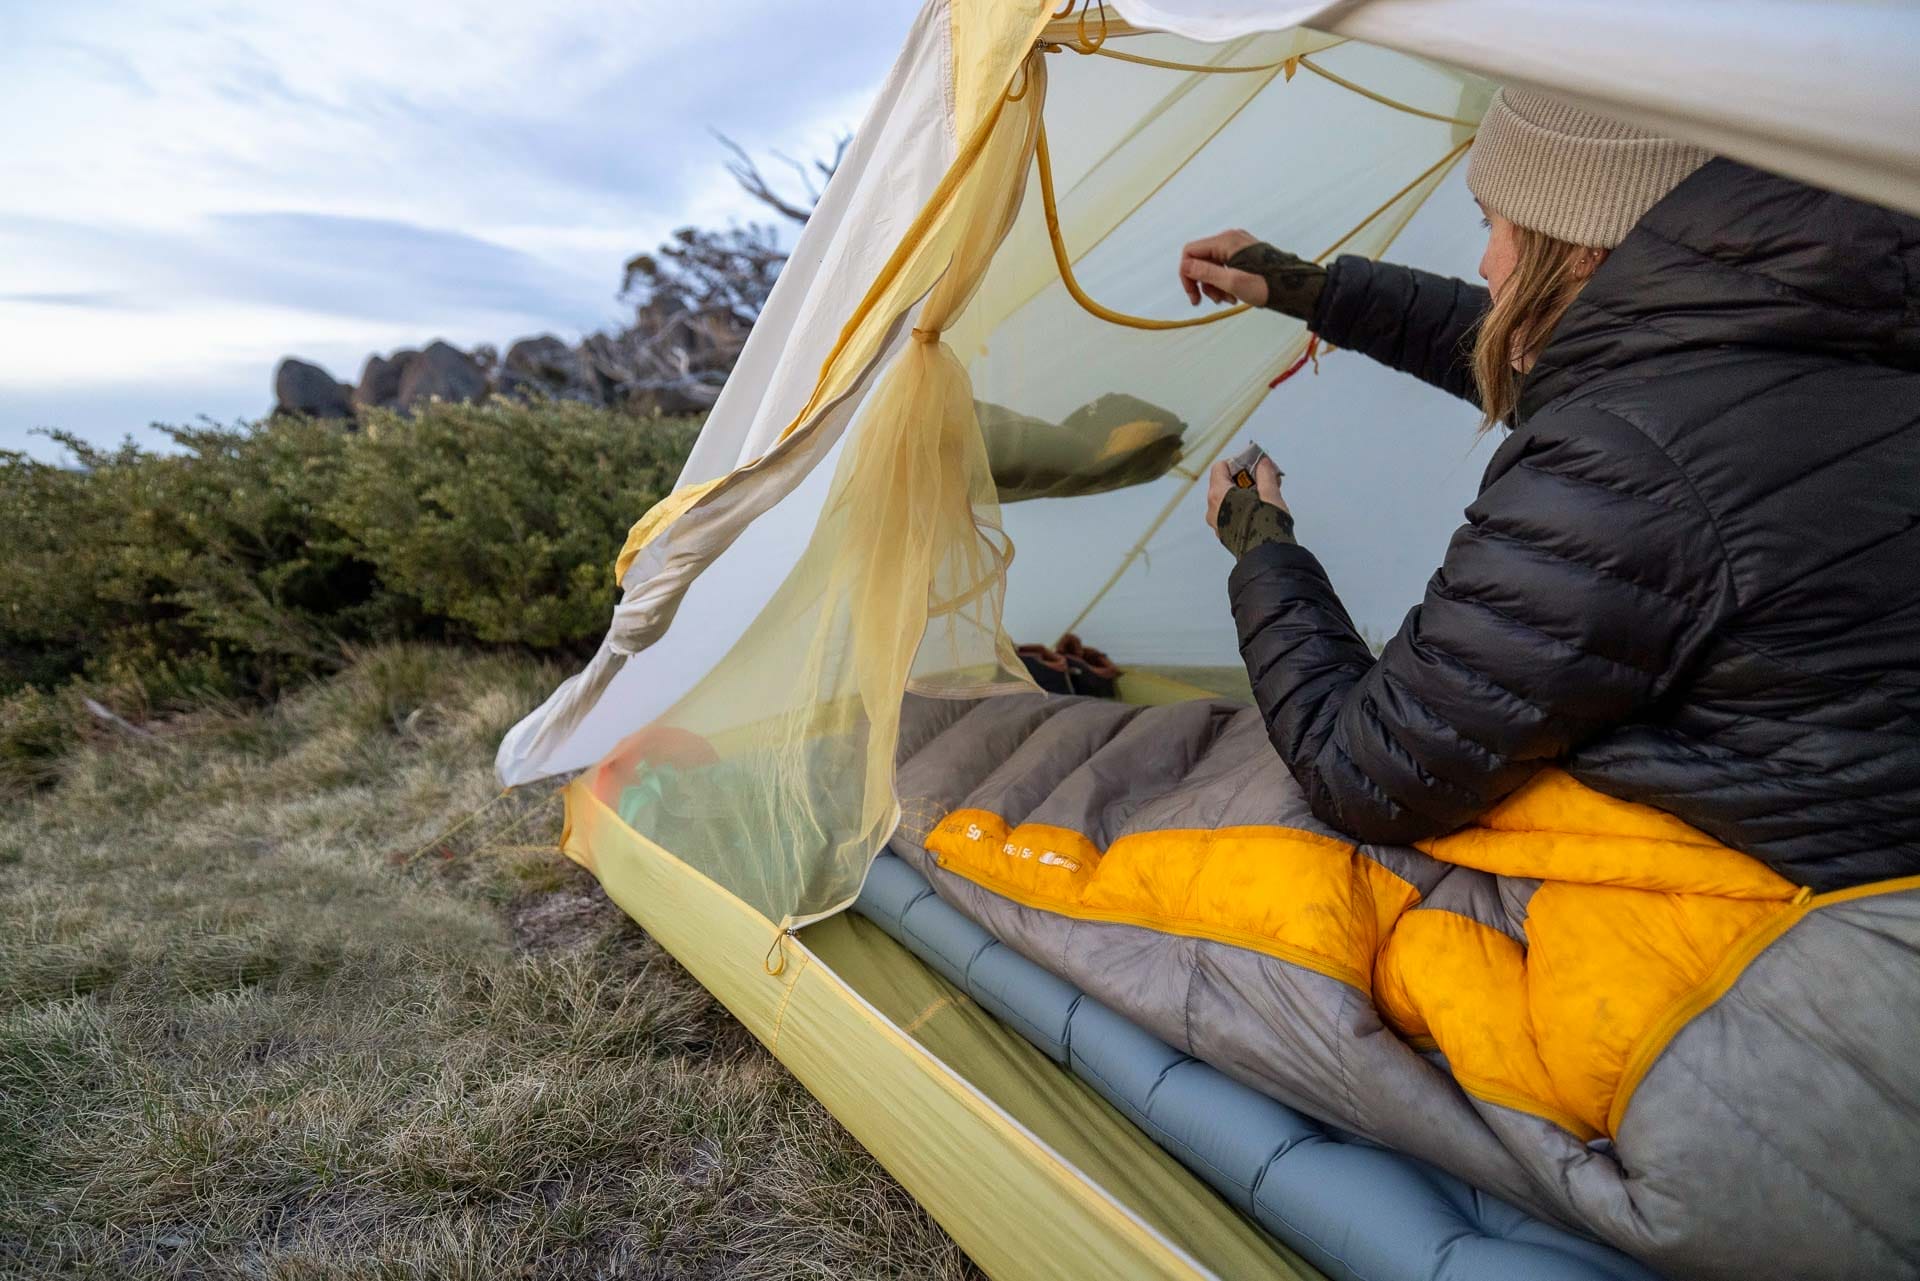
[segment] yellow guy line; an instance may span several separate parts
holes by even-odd
[[[1472,145],[1474,137],[1470,135],[1374,209],[1349,231],[1317,255],[1313,261],[1322,262],[1343,247],[1361,231],[1429,178],[1454,164]]]
[[[1135,316],[1106,307],[1090,297],[1075,277],[1061,229],[1045,125],[1043,121],[1036,132],[1036,157],[1044,215],[1056,267],[1071,298],[1091,315],[1114,324],[1140,330],[1169,330],[1194,327],[1223,320],[1251,309],[1246,303],[1200,316],[1170,320]],[[1433,174],[1451,164],[1472,145],[1470,136],[1375,208],[1339,239],[1315,256],[1316,263],[1332,255]]]
[[[427,841],[401,861],[402,865],[411,865],[433,848],[445,842],[480,817],[508,795],[514,789],[506,788],[487,800],[455,823]]]
[[[1294,55],[1276,62],[1250,65],[1226,65],[1190,63],[1113,50],[1096,43],[1090,47],[1060,46],[1085,55],[1093,55],[1149,67],[1201,74],[1242,74],[1284,70],[1290,80],[1293,68],[1302,67],[1331,82],[1382,105],[1415,117],[1472,128],[1477,127],[1478,122],[1421,109],[1351,81],[1318,65],[1306,54]]]
[[[1300,65],[1329,81],[1380,104],[1410,115],[1434,121],[1477,129],[1479,122],[1426,111],[1394,99],[1343,78],[1315,64],[1309,57],[1302,55],[1299,59]]]

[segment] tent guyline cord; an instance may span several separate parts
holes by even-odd
[[[1184,63],[1096,47],[1091,49],[1073,51],[1146,66],[1193,73],[1218,74],[1249,73],[1281,70],[1285,80],[1291,80],[1297,68],[1304,68],[1332,83],[1389,108],[1412,116],[1437,122],[1475,128],[1478,122],[1421,109],[1374,91],[1338,75],[1315,63],[1309,55],[1295,55],[1276,63],[1226,66]]]
[[[401,866],[409,866],[481,817],[516,789],[508,786],[402,859]],[[498,848],[510,852],[563,852],[557,843],[545,846],[486,846],[482,848]],[[542,807],[536,806],[494,836],[503,837],[519,830],[532,818],[541,812]]]
[[[1249,310],[1249,305],[1245,304],[1195,317],[1173,320],[1140,317],[1116,311],[1099,303],[1088,295],[1075,277],[1061,229],[1045,125],[1043,119],[1037,127],[1035,153],[1045,222],[1057,270],[1068,293],[1081,308],[1099,319],[1120,326],[1142,330],[1164,331],[1195,327],[1224,320]]]
[[[1296,375],[1308,364],[1312,363],[1316,376],[1319,371],[1319,357],[1323,354],[1320,337],[1316,334],[1310,334],[1305,348],[1299,357],[1267,384],[1268,390],[1276,389],[1284,382]],[[1327,353],[1335,349],[1330,344],[1324,349]]]
[[[1045,44],[1041,46],[1046,52],[1057,52],[1066,47],[1081,55],[1096,55],[1144,66],[1194,73],[1213,74],[1255,73],[1281,69],[1285,79],[1290,81],[1298,68],[1302,67],[1331,82],[1378,103],[1409,115],[1475,129],[1478,122],[1427,111],[1384,95],[1348,80],[1321,67],[1304,54],[1294,55],[1279,62],[1254,65],[1221,65],[1189,63],[1112,50],[1105,47],[1108,36],[1108,19],[1104,0],[1082,0],[1077,25],[1077,40],[1071,45]],[[1098,37],[1089,36],[1087,22],[1089,13],[1097,8],[1101,19]],[[1056,21],[1072,14],[1076,0],[1070,0],[1055,16]]]

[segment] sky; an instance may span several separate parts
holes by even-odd
[[[915,0],[835,0],[830,23],[818,6],[767,1],[569,0],[538,6],[489,0],[332,0],[325,5],[195,0],[0,0],[0,363],[0,448],[59,456],[33,429],[57,427],[96,441],[158,441],[145,424],[259,417],[270,408],[273,366],[295,354],[355,382],[365,355],[443,338],[465,347],[550,332],[568,339],[620,321],[621,264],[685,224],[717,226],[761,217],[724,170],[723,131],[780,175],[776,151],[803,159],[829,154],[837,135],[855,128],[909,28]]]

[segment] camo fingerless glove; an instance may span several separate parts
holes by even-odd
[[[1254,243],[1233,254],[1225,264],[1228,268],[1258,275],[1266,281],[1269,296],[1264,307],[1304,321],[1310,320],[1327,278],[1326,268],[1265,243]]]
[[[1235,487],[1227,491],[1218,510],[1216,533],[1223,545],[1238,559],[1255,547],[1267,544],[1295,544],[1294,525],[1291,515],[1283,509],[1261,499],[1255,489]]]

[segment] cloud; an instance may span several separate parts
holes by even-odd
[[[427,227],[399,221],[305,212],[215,214],[208,220],[222,260],[232,268],[215,282],[222,297],[266,302],[277,301],[308,310],[391,319],[446,310],[553,316],[555,322],[576,325],[593,320],[600,300],[613,292],[609,282],[583,279],[527,253],[454,229]]]
[[[276,213],[218,213],[177,230],[0,218],[0,260],[25,261],[29,253],[86,266],[72,290],[31,287],[10,293],[0,307],[0,349],[8,352],[5,378],[0,380],[0,431],[8,443],[29,426],[72,424],[47,410],[68,395],[75,420],[124,417],[128,383],[152,380],[156,414],[171,418],[202,411],[231,415],[235,384],[258,387],[250,413],[268,409],[270,373],[281,356],[295,353],[351,380],[366,354],[443,338],[468,346],[549,330],[577,333],[617,319],[612,284],[476,235],[396,221],[283,210]],[[15,416],[28,393],[40,416],[28,423]],[[196,410],[188,394],[197,379],[207,389],[207,402]]]
[[[35,252],[83,261],[90,279],[127,281],[131,288],[25,290],[9,295],[16,302],[46,306],[140,306],[160,312],[206,301],[251,303],[337,316],[387,320],[471,313],[477,317],[551,316],[556,324],[585,325],[606,318],[613,286],[525,252],[452,228],[427,227],[394,220],[299,211],[214,213],[181,230],[0,218],[0,248],[16,259]]]
[[[570,335],[615,321],[621,262],[687,223],[716,224],[757,214],[723,174],[724,153],[708,130],[722,129],[756,153],[824,154],[837,131],[856,125],[913,17],[914,0],[846,0],[830,12],[765,0],[687,6],[674,0],[575,0],[546,7],[467,0],[342,0],[323,6],[206,4],[201,0],[127,0],[105,22],[97,4],[31,6],[9,17],[0,113],[35,122],[9,138],[9,181],[0,192],[0,260],[9,264],[0,310],[0,448],[27,426],[13,411],[30,392],[37,422],[59,421],[63,395],[75,421],[121,420],[143,377],[176,418],[200,379],[210,408],[229,413],[238,386],[257,385],[262,412],[273,359],[290,351],[325,359],[346,377],[364,352],[431,339],[503,343],[543,329]]]
[[[107,291],[47,291],[7,293],[0,294],[0,302],[12,303],[33,306],[84,308],[118,308],[127,305],[126,296]]]
[[[357,0],[326,6],[209,7],[184,0],[147,0],[102,24],[82,6],[42,9],[17,20],[28,56],[0,90],[0,104],[62,103],[60,112],[33,111],[37,126],[9,149],[13,199],[53,215],[120,206],[132,192],[147,212],[164,217],[214,208],[298,208],[464,225],[617,219],[666,222],[681,215],[675,197],[721,160],[705,129],[720,127],[752,146],[801,145],[824,107],[854,106],[833,123],[851,126],[912,18],[910,0],[853,0],[824,18],[810,7],[741,0],[723,6],[583,1],[539,8],[429,0],[402,6]],[[36,59],[36,39],[63,52],[57,59]]]

